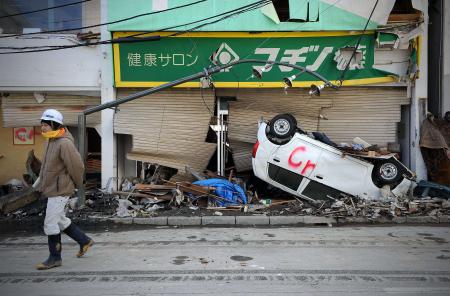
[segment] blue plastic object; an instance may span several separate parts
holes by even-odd
[[[203,186],[215,187],[214,194],[221,197],[226,200],[217,199],[217,205],[219,206],[238,205],[247,203],[247,198],[245,193],[243,189],[239,185],[232,183],[227,180],[214,178],[215,179],[210,179],[197,181],[192,184]]]

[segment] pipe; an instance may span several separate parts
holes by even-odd
[[[78,116],[78,148],[80,155],[81,155],[84,166],[86,169],[86,116],[85,114],[81,114],[79,115]],[[77,206],[79,208],[80,208],[84,205],[85,199],[85,188],[84,184],[86,179],[85,171],[83,174],[83,186],[80,188],[78,188],[77,197],[78,195]]]

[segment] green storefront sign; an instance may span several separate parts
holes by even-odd
[[[251,59],[274,60],[303,66],[320,74],[329,80],[334,81],[339,80],[344,69],[360,36],[358,33],[340,32],[293,32],[261,33],[257,34],[233,32],[195,33],[184,34],[177,37],[164,38],[167,32],[151,34],[163,36],[160,40],[134,43],[122,43],[114,44],[114,59],[115,81],[116,87],[150,87],[159,85],[196,73],[213,64],[225,64],[242,59]],[[216,87],[282,87],[282,78],[299,73],[295,69],[277,65],[267,68],[261,80],[251,77],[252,67],[260,68],[264,65],[239,64],[213,76],[213,80]],[[357,63],[352,63],[345,75],[345,85],[351,85],[390,82],[397,80],[389,73],[373,69],[375,36],[371,33],[363,35],[357,53]],[[294,81],[293,87],[307,87],[317,79],[304,73]],[[200,87],[198,80],[180,85],[182,87]],[[132,35],[133,33],[118,32],[113,34],[115,39]]]

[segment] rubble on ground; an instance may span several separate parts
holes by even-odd
[[[181,216],[264,215],[278,216],[287,215],[310,215],[339,218],[344,217],[362,217],[369,220],[376,220],[382,217],[388,218],[408,216],[433,216],[450,215],[450,200],[436,191],[429,191],[430,195],[413,195],[396,197],[392,194],[388,194],[381,200],[376,201],[343,195],[337,198],[327,196],[315,203],[305,201],[274,188],[269,188],[264,194],[251,189],[239,192],[240,198],[233,199],[224,197],[227,193],[231,196],[238,192],[228,192],[229,187],[217,188],[212,185],[204,186],[185,181],[178,182],[162,181],[163,184],[147,184],[138,179],[134,179],[134,183],[128,179],[124,181],[120,191],[113,191],[109,193],[105,190],[91,189],[87,191],[85,206],[81,209],[75,209],[76,197],[69,202],[69,216],[81,216],[132,217]],[[31,205],[12,211],[2,211],[3,216],[12,219],[45,214],[45,202],[36,199]],[[243,184],[244,180],[234,177],[229,179],[221,178],[205,178],[204,182],[210,180],[211,184]],[[241,192],[245,192],[245,199],[242,198]],[[216,182],[221,179],[221,183]]]
[[[121,181],[118,191],[111,190],[111,181],[106,189],[98,189],[96,182],[87,182],[85,204],[81,209],[77,208],[77,198],[71,198],[68,207],[69,216],[76,217],[98,216],[111,217],[132,217],[183,216],[262,215],[278,216],[285,215],[309,215],[329,217],[360,217],[371,220],[376,220],[381,217],[390,218],[408,216],[433,216],[450,215],[450,188],[443,185],[423,181],[419,182],[414,190],[410,189],[409,195],[401,196],[390,190],[389,185],[382,189],[382,200],[371,200],[345,195],[337,197],[325,196],[314,203],[289,194],[272,186],[265,184],[263,189],[256,187],[248,176],[237,176],[231,171],[228,178],[221,177],[210,171],[196,172],[190,168],[186,168],[186,173],[198,180],[194,182],[184,181],[171,181],[170,176],[166,174],[160,174],[157,169],[153,174],[144,174],[145,178],[126,178]],[[45,216],[45,201],[24,182],[13,181],[2,187],[4,191],[0,196],[0,218],[5,219],[20,219],[32,216]]]

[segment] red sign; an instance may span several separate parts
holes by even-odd
[[[13,143],[17,145],[33,145],[34,143],[34,135],[35,137],[34,127],[19,127],[17,128],[13,128]]]

